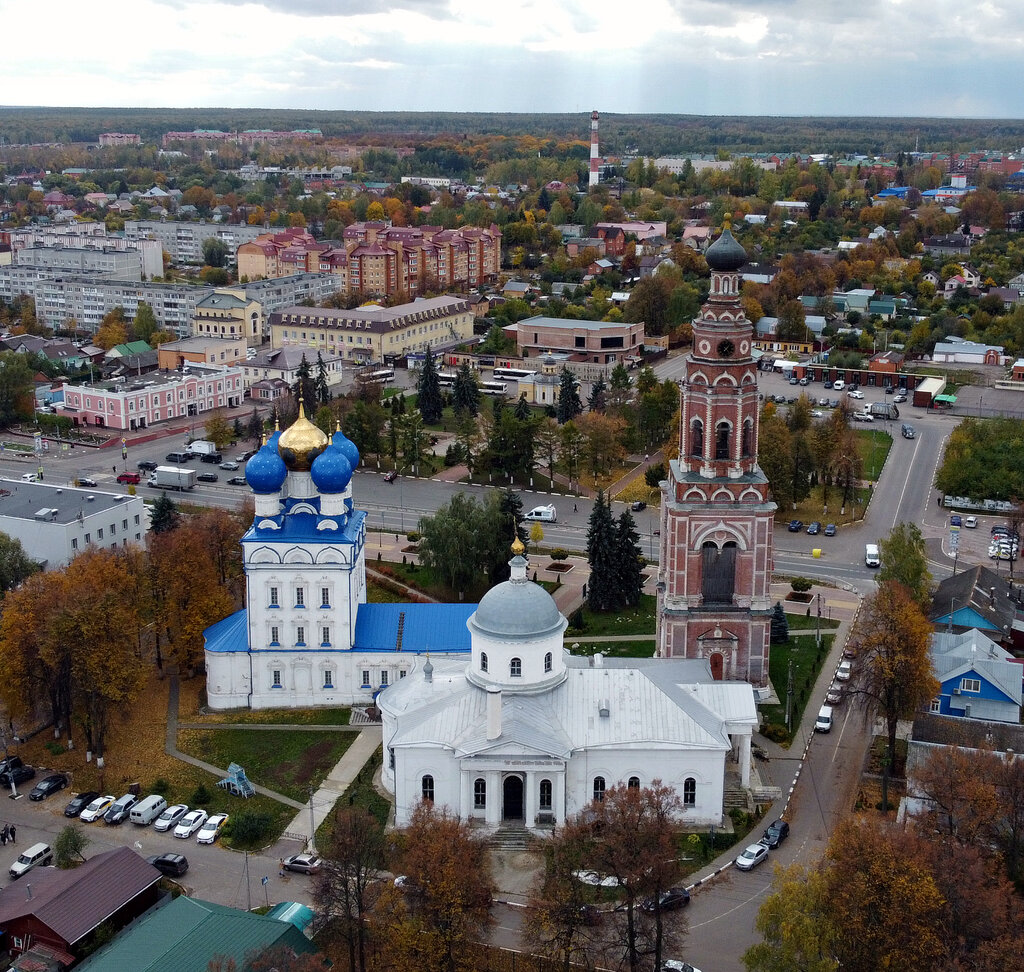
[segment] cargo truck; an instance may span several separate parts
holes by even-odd
[[[883,401],[881,402],[875,402],[871,403],[869,409],[874,418],[893,419],[899,418],[899,410],[896,404]]]
[[[191,489],[195,486],[197,473],[194,469],[170,466],[158,466],[149,478],[148,485],[157,488],[182,490]]]

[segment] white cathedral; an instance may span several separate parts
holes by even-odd
[[[382,715],[385,752],[382,780],[395,797],[397,826],[405,825],[418,801],[428,800],[490,827],[512,820],[530,827],[560,824],[615,785],[646,786],[657,778],[677,791],[688,824],[721,824],[727,764],[749,785],[751,735],[759,721],[750,683],[715,680],[705,659],[611,659],[572,656],[562,645],[567,623],[547,591],[527,579],[527,561],[519,541],[514,542],[511,579],[489,590],[478,604],[366,604],[365,513],[354,508],[350,482],[360,454],[340,430],[329,438],[303,415],[284,432],[276,431],[247,465],[246,476],[256,498],[255,522],[242,539],[248,606],[206,630],[207,695],[212,709],[360,705],[376,700]]]

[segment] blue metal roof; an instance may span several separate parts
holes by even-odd
[[[247,625],[247,610],[243,608],[204,630],[205,645],[206,651],[219,652],[248,652]]]
[[[360,510],[351,510],[347,516],[318,516],[311,513],[293,513],[283,514],[272,517],[256,517],[256,522],[242,538],[242,543],[271,541],[276,542],[298,542],[324,544],[357,542],[366,513]],[[319,523],[330,520],[340,523],[341,529],[318,529]],[[279,525],[278,529],[260,528],[255,524],[270,519]]]
[[[395,651],[398,647],[399,624],[402,630],[401,651],[415,654],[428,651],[443,652],[470,651],[470,637],[466,622],[476,608],[477,604],[421,604],[376,603],[360,605],[357,615],[353,651]]]

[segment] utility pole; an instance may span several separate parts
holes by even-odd
[[[309,853],[315,854],[316,850],[315,845],[315,831],[316,827],[313,801],[314,793],[312,785],[308,788],[309,797],[310,825]]]
[[[791,731],[791,715],[792,703],[793,681],[793,661],[791,657],[788,664],[787,684],[786,705],[786,721],[787,731]]]
[[[816,634],[816,648],[820,650],[821,646],[821,630],[820,626],[821,618],[821,593],[818,591],[817,596]]]

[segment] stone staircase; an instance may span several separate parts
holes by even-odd
[[[524,825],[506,822],[488,836],[488,845],[494,849],[512,852],[524,851],[528,849],[531,837]]]
[[[736,808],[746,811],[751,811],[749,792],[740,783],[739,778],[732,778],[727,774],[724,787],[723,804],[726,814],[730,810]]]

